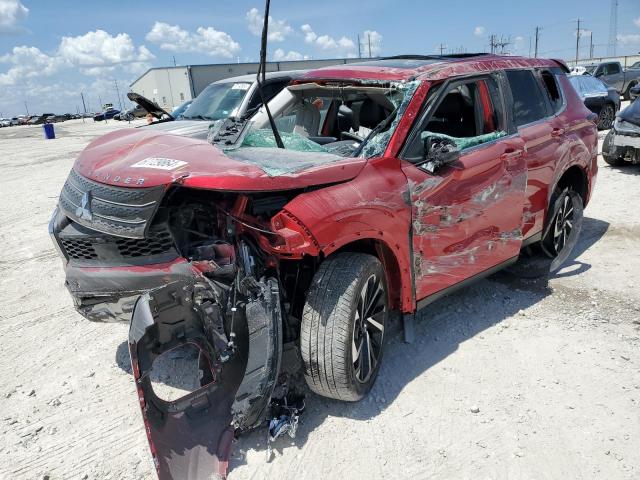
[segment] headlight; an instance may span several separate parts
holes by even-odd
[[[636,134],[640,134],[640,126],[635,125],[621,119],[617,117],[614,123],[614,128],[617,132],[624,133]]]

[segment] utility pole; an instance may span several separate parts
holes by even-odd
[[[590,32],[590,51],[589,58],[592,59],[593,59],[594,51],[593,36],[593,32]]]
[[[85,121],[85,117],[87,112],[84,95],[83,96],[83,92],[80,93],[81,97],[83,106],[83,124]]]
[[[539,37],[540,27],[536,26],[535,31],[535,40],[534,57],[537,58],[538,58],[538,53]]]
[[[579,58],[579,50],[581,33],[581,29],[580,25],[582,20],[578,18],[577,21],[576,42],[575,65],[576,64],[577,65]]]
[[[357,36],[358,48],[358,58],[362,58],[361,47],[361,41],[359,33]]]
[[[617,44],[617,37],[618,25],[617,27],[618,0],[611,0],[610,22],[609,31],[609,41],[608,56],[616,56]]]
[[[120,108],[121,111],[122,109],[122,103],[121,98],[119,92],[117,81],[117,80],[114,79],[114,82],[116,90],[118,100]]]
[[[29,116],[29,113],[27,103],[25,100],[24,103],[26,111],[26,115]]]
[[[177,66],[175,56],[174,54],[173,59],[174,67]]]
[[[103,109],[103,104],[101,98],[101,96],[99,96],[99,107],[101,112]]]
[[[369,58],[372,58],[371,43],[371,36],[372,35],[368,34],[368,44],[369,54]]]
[[[447,46],[441,43],[439,47],[440,51],[440,55],[442,56],[443,55],[445,50],[447,47]]]

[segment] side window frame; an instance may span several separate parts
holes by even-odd
[[[450,78],[439,84],[432,84],[429,89],[438,88],[435,99],[428,94],[421,109],[420,113],[416,118],[398,156],[401,159],[413,164],[421,162],[422,159],[418,160],[407,156],[408,151],[410,147],[416,139],[422,132],[441,103],[444,98],[452,88],[461,84],[475,82],[488,79],[494,81],[498,91],[498,98],[491,98],[495,109],[500,111],[502,116],[501,121],[508,136],[498,138],[489,142],[467,148],[460,153],[465,154],[485,147],[503,139],[508,137],[513,134],[511,118],[506,107],[505,88],[504,80],[501,75],[501,72],[490,72],[487,73],[469,76]]]
[[[566,110],[566,97],[559,81],[558,76],[561,71],[560,69],[554,67],[544,68],[536,69],[534,76],[538,79],[539,87],[542,89],[544,98],[547,105],[548,115],[542,119],[549,119],[559,115]],[[561,100],[561,104],[559,109],[555,111],[546,85],[542,76],[543,72],[548,72],[554,81]]]
[[[537,69],[527,68],[522,68],[520,69],[510,69],[510,71],[526,71],[530,72],[532,76],[545,105],[546,114],[542,117],[531,122],[521,125],[517,125],[515,110],[515,104],[511,88],[511,84],[508,79],[505,70],[505,76],[509,92],[510,92],[510,103],[511,107],[513,124],[516,130],[537,124],[550,118],[553,114],[553,110],[550,101],[546,92],[546,88],[543,83],[543,81],[538,72]]]

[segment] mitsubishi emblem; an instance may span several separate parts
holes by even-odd
[[[83,194],[81,201],[81,206],[76,209],[76,215],[79,219],[83,219],[91,222],[93,217],[91,209],[92,195],[90,190]]]

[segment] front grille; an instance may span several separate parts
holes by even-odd
[[[73,221],[79,224],[97,231],[120,237],[143,239],[150,220],[155,212],[164,190],[163,186],[143,188],[117,187],[98,183],[88,179],[71,170],[63,188],[59,200],[59,206],[63,213]]]
[[[87,240],[75,239],[61,239],[62,248],[63,248],[69,258],[77,260],[93,260],[98,258],[91,242]]]
[[[149,238],[137,239],[127,239],[103,236],[99,237],[88,237],[80,238],[72,236],[60,238],[62,248],[71,260],[98,260],[113,261],[119,259],[132,259],[166,254],[174,252],[171,234],[167,231],[151,232]]]
[[[115,243],[121,256],[125,258],[133,258],[161,254],[170,251],[173,247],[171,236],[169,232],[160,232],[152,238],[144,239],[117,239]]]

